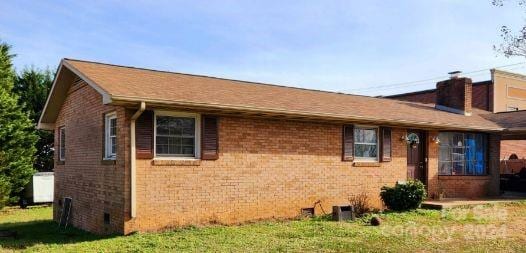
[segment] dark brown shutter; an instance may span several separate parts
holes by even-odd
[[[344,125],[343,127],[343,131],[342,160],[345,161],[353,161],[354,159],[354,126],[352,125]]]
[[[154,116],[153,111],[144,111],[140,117],[136,121],[136,159],[152,159],[154,156],[153,146],[154,136]]]
[[[391,139],[391,128],[383,127],[381,129],[381,161],[383,162],[387,162],[391,161],[392,154]]]
[[[201,159],[206,160],[214,160],[218,159],[218,118],[213,116],[203,116],[202,119],[201,154]]]

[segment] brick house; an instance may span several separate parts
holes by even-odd
[[[503,113],[517,111],[526,110],[526,76],[516,73],[495,69],[491,69],[491,80],[484,81],[473,83],[472,88],[472,106],[484,110],[490,111],[496,113]],[[508,159],[513,155],[519,158],[526,158],[526,140],[522,139],[508,139],[501,140],[501,145],[500,158],[504,160]],[[388,96],[385,97],[399,100],[423,103],[435,103],[437,96],[437,89],[426,90]]]
[[[331,209],[332,205],[346,203],[352,194],[368,193],[371,206],[382,208],[379,193],[381,187],[410,179],[418,179],[425,183],[431,198],[443,193],[447,197],[479,197],[499,194],[499,144],[502,132],[511,133],[514,123],[502,126],[494,113],[471,107],[472,84],[470,78],[453,78],[438,85],[439,94],[445,94],[436,105],[312,90],[202,76],[143,69],[76,60],[64,59],[61,63],[38,127],[55,132],[55,190],[54,219],[58,221],[63,197],[72,197],[71,224],[79,228],[101,234],[111,233],[126,234],[136,231],[152,231],[184,225],[213,223],[232,224],[253,220],[296,217],[306,208],[313,208],[316,215]]]

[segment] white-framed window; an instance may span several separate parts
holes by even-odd
[[[107,159],[114,159],[116,158],[117,146],[117,117],[115,112],[111,113],[109,113],[105,115],[105,147],[105,151],[104,158]]]
[[[154,142],[154,150],[156,158],[176,158],[180,159],[189,158],[200,158],[200,115],[193,113],[159,111],[155,111]]]
[[[354,126],[354,156],[355,160],[360,161],[378,161],[378,127],[362,126]]]
[[[66,149],[65,144],[66,146],[65,137],[65,127],[60,127],[59,130],[59,160],[61,161],[65,161],[65,155]]]

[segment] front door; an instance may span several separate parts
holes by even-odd
[[[424,183],[426,183],[425,164],[425,139],[424,132],[420,131],[416,131],[410,130],[407,134],[407,170],[408,168],[407,175],[408,180],[419,180]]]

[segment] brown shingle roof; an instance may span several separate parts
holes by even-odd
[[[485,116],[487,118],[492,121],[509,130],[522,130],[522,131],[526,130],[526,111],[514,111],[512,112],[504,112],[492,114]]]
[[[484,130],[501,130],[500,126],[482,116],[488,113],[480,110],[475,110],[473,116],[465,116],[437,110],[434,106],[388,99],[312,90],[203,76],[160,71],[113,65],[69,59],[64,59],[65,63],[94,83],[111,97],[112,101],[138,101],[142,100],[171,103],[175,102],[180,105],[189,104],[213,108],[244,110],[264,112],[277,112],[288,114],[326,116],[332,118],[353,121],[364,121],[418,126],[419,127]]]

